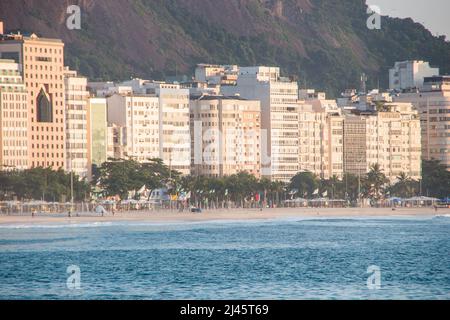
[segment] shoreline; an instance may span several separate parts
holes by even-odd
[[[118,212],[114,216],[110,213],[104,216],[98,215],[91,213],[85,213],[79,216],[74,213],[72,217],[60,214],[38,215],[34,217],[19,215],[0,215],[0,226],[10,225],[25,224],[29,225],[46,223],[53,224],[92,222],[144,222],[165,223],[170,222],[179,223],[221,221],[273,220],[287,218],[322,218],[383,217],[405,217],[409,216],[422,217],[431,217],[439,215],[450,215],[450,209],[446,208],[441,208],[436,212],[434,208],[396,208],[396,211],[391,208],[269,208],[261,210],[257,209],[240,209],[206,210],[201,213],[182,212],[170,211],[142,211]]]

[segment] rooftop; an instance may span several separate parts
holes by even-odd
[[[221,100],[233,100],[248,101],[248,99],[245,99],[239,96],[231,96],[213,95],[203,95],[201,96],[191,96],[191,100],[200,100],[204,101]]]

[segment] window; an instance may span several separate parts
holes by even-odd
[[[37,122],[50,122],[50,124],[53,120],[53,114],[52,105],[50,99],[50,98],[46,92],[42,88],[36,100],[37,104]]]

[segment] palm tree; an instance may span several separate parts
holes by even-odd
[[[383,195],[384,187],[389,181],[384,174],[380,168],[379,164],[372,165],[368,174],[367,173],[366,186],[366,195],[370,198],[376,200],[380,199]]]
[[[419,187],[419,182],[416,181],[411,179],[406,173],[402,172],[398,177],[397,175],[397,181],[390,189],[391,195],[397,196],[403,198],[408,198],[417,195]]]

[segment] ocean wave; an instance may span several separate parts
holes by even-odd
[[[40,229],[49,229],[72,228],[91,228],[98,227],[111,226],[112,222],[89,222],[84,223],[66,223],[44,224],[39,224],[35,223],[25,224],[6,224],[0,225],[0,229],[31,229],[35,228]]]
[[[214,227],[238,225],[259,225],[295,223],[355,223],[359,222],[366,223],[375,222],[377,223],[409,220],[413,221],[420,220],[427,220],[432,217],[402,216],[392,216],[388,217],[380,216],[341,216],[337,217],[323,216],[304,216],[302,217],[296,216],[294,217],[262,217],[258,219],[215,219],[195,221],[185,220],[181,216],[179,220],[167,221],[128,221],[124,220],[112,221],[78,222],[31,223],[20,223],[0,224],[0,230],[5,229],[53,229],[76,228],[91,228],[114,227],[164,227],[189,228],[200,225]],[[435,218],[450,218],[449,214],[435,216]]]
[[[443,214],[441,215],[436,215],[432,218],[437,219],[448,219],[450,218],[450,214]]]

